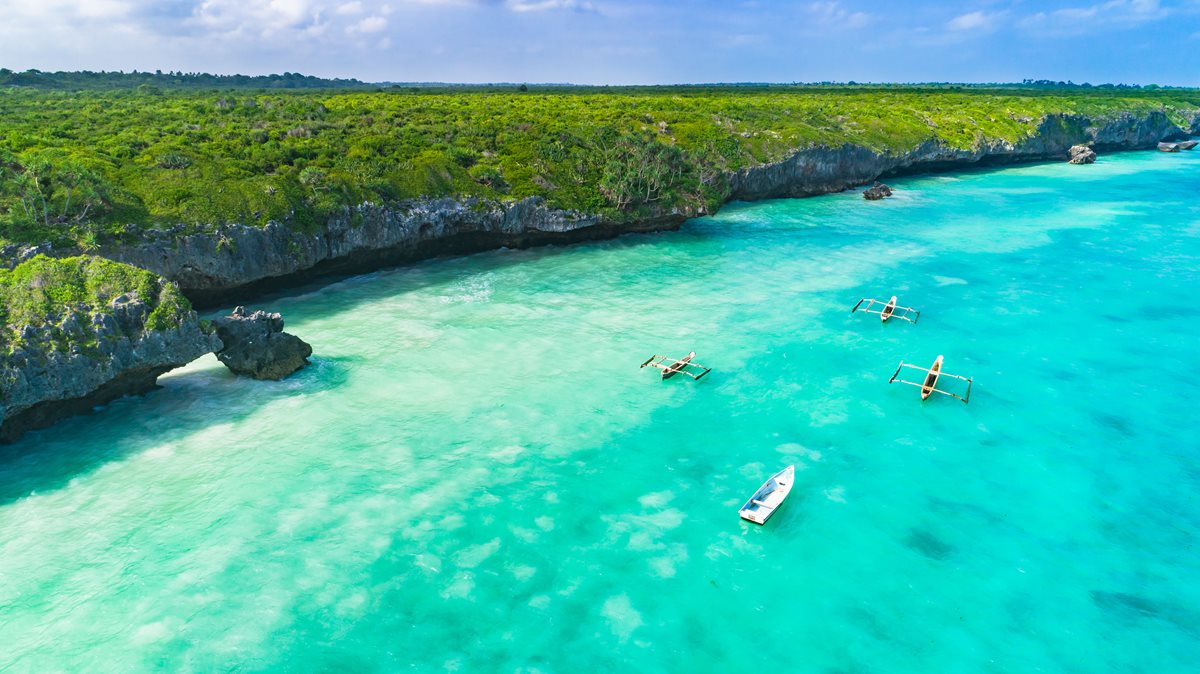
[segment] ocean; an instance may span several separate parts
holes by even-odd
[[[306,288],[250,306],[283,312],[288,329],[314,346],[313,365],[277,384],[235,378],[210,356],[162,378],[163,389],[32,434],[0,452],[0,672],[741,672],[1192,672],[1200,658],[1200,412],[1200,339],[1194,314],[1200,275],[1200,153],[1104,155],[1094,166],[1048,164],[894,180],[895,197],[871,203],[855,193],[731,206],[674,231],[566,247],[508,250],[427,262]],[[969,404],[888,381],[901,361],[926,367],[942,354],[945,372],[973,378]],[[789,464],[797,469],[792,495],[765,527],[741,521],[736,510],[768,476]],[[651,355],[681,356],[692,350],[711,373],[698,382],[637,367]],[[922,312],[916,325],[849,311],[861,299],[893,296]]]

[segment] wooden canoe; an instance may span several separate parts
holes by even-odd
[[[897,305],[897,297],[893,295],[880,313],[881,318],[881,322],[885,322],[892,317]]]
[[[921,399],[924,400],[928,398],[934,390],[938,379],[943,362],[943,356],[939,355],[930,368],[927,374],[921,389]]]
[[[792,489],[794,474],[794,465],[790,465],[767,480],[742,507],[739,511],[741,518],[760,525],[764,524],[782,504]]]
[[[668,379],[682,371],[685,366],[697,355],[693,350],[685,357],[674,362],[661,370],[661,378],[664,380]]]

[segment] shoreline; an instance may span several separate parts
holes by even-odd
[[[619,221],[600,215],[549,207],[538,195],[513,202],[447,198],[418,200],[388,205],[362,204],[328,220],[317,232],[299,232],[277,222],[261,227],[233,225],[179,237],[168,231],[150,232],[148,242],[102,246],[94,254],[143,268],[176,282],[198,310],[239,304],[326,278],[360,274],[438,257],[465,255],[503,248],[519,249],[609,239],[625,234],[677,230],[687,219],[714,214],[729,202],[815,196],[854,189],[881,179],[1064,160],[1071,145],[1089,144],[1102,153],[1153,150],[1159,141],[1200,133],[1200,111],[1195,112],[1191,128],[1176,127],[1160,110],[1141,116],[1128,114],[1097,124],[1079,115],[1047,115],[1038,126],[1039,132],[1017,143],[998,140],[985,141],[972,149],[955,149],[931,140],[910,151],[892,155],[849,144],[831,148],[822,146],[799,150],[784,160],[726,174],[729,188],[717,208],[673,209]],[[77,251],[52,251],[53,256]]]

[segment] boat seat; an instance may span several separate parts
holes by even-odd
[[[755,499],[752,499],[752,503],[761,507],[769,508],[773,506]]]

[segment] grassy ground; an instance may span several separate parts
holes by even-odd
[[[162,90],[144,86],[139,89],[73,91],[0,88],[0,242],[52,241],[90,245],[123,229],[123,224],[204,226],[229,222],[256,224],[286,218],[295,227],[312,226],[345,204],[426,196],[474,195],[494,198],[547,197],[553,205],[631,217],[649,209],[714,202],[724,197],[724,171],[780,159],[805,146],[855,143],[881,151],[902,152],[935,137],[954,147],[971,147],[983,138],[1017,140],[1031,133],[1046,113],[1082,113],[1096,118],[1160,109],[1181,123],[1185,112],[1200,108],[1200,91],[1102,90],[1055,91],[894,87],[673,87],[634,89],[581,88],[519,91],[514,88],[425,90],[223,91]]]

